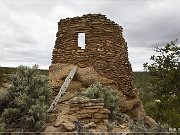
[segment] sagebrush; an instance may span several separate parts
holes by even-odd
[[[131,124],[129,128],[131,132],[137,132],[135,133],[131,133],[135,135],[139,134],[143,134],[141,135],[146,134],[157,135],[161,135],[168,134],[170,126],[167,124],[162,124],[159,122],[153,127],[150,128],[150,127],[146,125],[144,121],[141,119],[138,120],[132,124]]]
[[[106,87],[102,86],[103,85],[99,82],[97,82],[95,83],[89,87],[84,91],[83,90],[82,95],[87,97],[90,98],[94,99],[103,98],[104,100],[104,106],[111,111],[110,118],[113,119],[120,114],[119,107],[119,97],[116,91],[114,90],[110,87]]]
[[[17,128],[24,131],[37,131],[42,129],[45,125],[46,118],[47,114],[46,112],[51,101],[52,90],[49,81],[48,77],[40,74],[39,70],[37,65],[35,65],[31,68],[26,66],[19,66],[17,69],[16,73],[13,75],[11,87],[8,90],[8,94],[7,99],[8,103],[2,114],[2,118],[6,126],[6,128]]]

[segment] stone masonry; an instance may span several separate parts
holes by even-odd
[[[126,96],[131,97],[135,96],[134,91],[133,82],[133,78],[131,65],[128,59],[127,43],[125,41],[122,34],[123,28],[113,21],[109,20],[105,15],[97,14],[87,14],[80,17],[61,19],[58,25],[58,31],[56,35],[57,39],[56,38],[55,46],[53,50],[52,64],[61,63],[69,64],[73,64],[78,66],[82,68],[83,67],[87,67],[92,66],[97,72],[103,76],[113,80],[117,82],[119,87],[119,90],[123,91]],[[85,49],[81,49],[78,45],[78,33],[85,33]]]
[[[83,123],[86,124],[92,122],[97,123],[102,122],[107,119],[108,119],[108,114],[111,112],[108,109],[104,108],[104,100],[102,99],[92,99],[77,97],[75,97],[69,101],[70,105],[69,110],[69,114],[74,116]]]

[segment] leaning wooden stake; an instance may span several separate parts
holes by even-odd
[[[69,74],[65,80],[65,81],[61,87],[58,94],[53,101],[51,105],[47,111],[47,112],[51,112],[53,109],[57,104],[60,98],[65,92],[68,87],[76,72],[77,66],[74,66],[71,70]]]

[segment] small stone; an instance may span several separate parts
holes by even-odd
[[[89,100],[93,103],[103,103],[104,101],[104,99],[100,98],[98,99],[91,99]]]
[[[119,132],[123,132],[121,128],[116,127],[114,128],[113,128],[111,132],[118,133]]]
[[[70,132],[71,132],[75,130],[75,125],[71,122],[66,122],[61,124],[65,130],[69,131]]]
[[[53,108],[52,113],[58,113],[58,109],[57,108]]]
[[[48,123],[51,123],[55,121],[57,117],[56,114],[49,114],[47,119]]]
[[[59,101],[58,103],[60,103],[68,100],[74,97],[76,95],[72,93],[67,92],[69,93],[67,93],[63,96],[62,97]]]
[[[91,106],[89,107],[85,107],[83,108],[92,109],[96,109],[103,108],[103,106]]]
[[[88,129],[91,128],[95,128],[97,126],[94,122],[90,122],[90,123],[84,125],[84,127]]]
[[[100,118],[98,119],[108,118],[108,115],[104,114],[98,114],[98,113],[94,115],[94,118]]]
[[[97,124],[96,131],[101,132],[105,132],[109,129],[103,124],[99,124],[98,126]]]
[[[94,118],[89,121],[92,122],[98,123],[102,120],[100,119],[96,119]]]
[[[83,53],[84,51],[82,48],[81,50],[77,50],[78,53]]]
[[[68,118],[70,122],[78,121],[78,120],[75,116],[71,115],[69,115]]]
[[[119,126],[121,129],[125,129],[127,127],[125,125],[121,125]]]
[[[48,132],[56,132],[56,128],[52,126],[47,126],[43,132],[43,133]]]
[[[71,107],[69,110],[69,112],[74,111],[78,111],[79,109],[79,107],[77,106],[75,107]]]
[[[108,109],[104,108],[102,110],[101,108],[98,112],[98,113],[109,114],[111,113]]]
[[[80,104],[81,107],[85,107],[98,106],[104,106],[104,103],[100,103],[88,102],[90,103]]]
[[[75,114],[75,117],[76,115],[78,119],[87,118],[92,118],[92,116],[89,112],[89,114],[87,113],[83,113],[85,114]]]
[[[59,114],[54,125],[56,127],[60,126],[63,122],[67,122],[68,120],[68,115],[60,114]]]
[[[85,97],[75,97],[72,99],[68,101],[70,102],[68,103],[73,104],[85,103],[89,102],[89,98]]]

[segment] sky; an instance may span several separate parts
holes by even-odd
[[[143,63],[148,62],[151,54],[153,54],[152,48],[157,45],[162,45],[173,40],[180,38],[180,1],[176,0],[159,0],[153,1],[137,0],[135,1],[131,0],[127,1],[113,0],[88,0],[88,2],[84,0],[26,0],[0,0],[0,66],[12,67],[16,67],[20,65],[26,65],[31,66],[37,63],[42,68],[47,69],[51,63],[52,53],[55,44],[57,29],[58,31],[58,22],[62,19],[80,16],[90,13],[99,13],[103,14],[123,27],[123,34],[128,46],[128,55],[133,71],[143,71]]]

